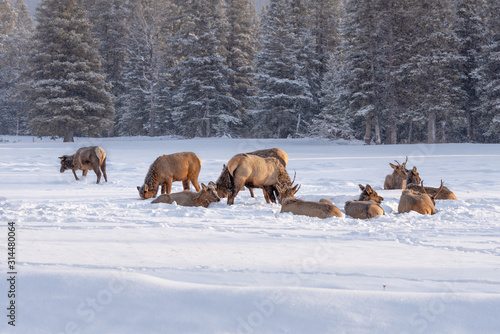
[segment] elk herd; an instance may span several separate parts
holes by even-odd
[[[156,198],[150,203],[174,203],[183,206],[199,206],[207,208],[211,204],[227,197],[227,205],[233,205],[236,197],[241,190],[247,187],[254,198],[253,188],[262,188],[266,203],[277,202],[281,205],[281,212],[290,212],[294,214],[320,218],[343,217],[341,212],[328,198],[323,198],[318,201],[306,201],[295,197],[301,186],[295,183],[295,175],[292,181],[287,171],[288,156],[282,149],[270,148],[236,155],[223,165],[222,171],[215,183],[211,181],[208,185],[197,183],[202,163],[200,158],[193,152],[183,152],[160,156],[150,166],[142,185],[137,187],[141,199]],[[398,207],[398,214],[413,211],[423,214],[436,214],[435,200],[457,200],[456,196],[442,182],[439,188],[424,186],[416,167],[407,170],[408,156],[404,163],[389,164],[394,171],[385,178],[384,189],[402,189]],[[107,183],[105,151],[100,146],[81,147],[74,155],[61,155],[61,173],[70,168],[78,181],[76,170],[83,170],[82,175],[86,176],[88,170],[93,169],[97,176],[97,183],[100,183],[102,174]],[[372,218],[385,213],[381,205],[383,199],[369,184],[365,186],[359,184],[361,194],[357,200],[350,200],[345,203],[344,210],[347,216],[360,219]],[[171,194],[172,182],[182,181],[184,191]],[[190,191],[190,182],[194,187],[197,192]],[[160,186],[161,190],[160,196],[156,197]]]

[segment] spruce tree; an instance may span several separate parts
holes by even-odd
[[[24,100],[20,94],[21,86],[19,85],[23,69],[28,66],[27,54],[29,50],[29,40],[33,30],[32,20],[27,8],[23,0],[17,0],[15,1],[0,1],[0,12],[2,16],[0,26],[0,134],[24,134],[26,131],[24,121],[25,117],[23,111],[26,106]]]
[[[57,136],[64,137],[64,142],[73,141],[74,135],[95,136],[112,126],[114,114],[110,85],[106,82],[100,68],[101,60],[97,51],[96,41],[92,37],[90,23],[86,16],[86,11],[80,6],[76,0],[42,0],[37,10],[36,17],[38,22],[34,36],[34,49],[30,56],[33,68],[30,69],[31,85],[30,99],[31,105],[28,118],[30,128],[32,133],[39,136]]]

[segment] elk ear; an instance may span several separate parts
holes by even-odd
[[[397,167],[397,166],[391,163],[388,164],[394,169],[398,168]]]
[[[212,181],[210,181],[208,185],[214,187],[216,189],[217,189],[217,185]]]
[[[66,156],[60,156],[62,157],[57,157],[60,159],[64,161],[66,158]]]
[[[298,184],[296,185],[292,188],[293,194],[297,193],[300,188],[300,186],[302,185]]]
[[[149,188],[147,184],[144,184],[144,191],[147,192],[149,191]]]
[[[140,191],[140,186],[137,186],[137,190]]]
[[[365,188],[362,184],[358,184],[358,185],[362,192],[363,190],[364,192]]]
[[[372,188],[368,183],[366,187],[366,191],[369,195],[370,194],[374,192]]]
[[[206,190],[207,188],[207,186],[203,183],[201,183],[201,186],[203,190]]]
[[[416,166],[414,166],[412,171],[415,173],[417,172],[417,170]]]

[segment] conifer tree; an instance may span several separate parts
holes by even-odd
[[[96,136],[113,124],[114,110],[110,90],[110,86],[105,80],[100,68],[101,60],[97,51],[96,42],[92,37],[90,23],[86,16],[86,11],[80,6],[76,0],[42,0],[37,10],[37,24],[34,36],[34,49],[30,56],[33,67],[30,71],[31,84],[30,100],[32,105],[28,115],[29,126],[33,134],[40,136],[48,135],[64,137],[64,141],[73,141],[74,135]]]
[[[287,0],[271,0],[262,21],[262,34],[261,43],[262,49],[257,56],[258,72],[257,76],[259,89],[257,109],[253,111],[255,123],[254,130],[259,136],[285,138],[289,136],[297,135],[300,122],[300,117],[308,113],[314,103],[309,80],[304,74],[303,68],[298,58],[301,54],[297,47],[296,32],[294,24],[292,8]]]
[[[19,84],[23,69],[28,65],[27,55],[29,48],[29,40],[33,30],[32,20],[27,8],[23,0],[17,0],[13,1],[0,1],[0,12],[2,16],[0,23],[0,133],[7,134],[21,134],[26,133],[24,121],[25,117],[22,110],[25,108],[25,103],[19,94],[21,89]]]
[[[173,82],[172,95],[174,106],[172,114],[173,121],[179,134],[190,137],[200,136],[205,137],[237,134],[234,130],[241,122],[240,118],[236,111],[239,107],[239,101],[231,96],[231,89],[228,83],[230,70],[225,61],[226,51],[225,46],[227,34],[227,22],[221,0],[190,0],[185,3],[187,13],[185,28],[177,34],[183,36],[182,51],[181,49],[182,58],[173,70]]]

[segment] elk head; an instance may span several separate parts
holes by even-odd
[[[359,186],[362,191],[358,200],[361,201],[373,201],[377,203],[381,203],[383,201],[383,197],[378,195],[376,191],[368,184],[367,184],[365,188],[363,185],[359,184]]]
[[[286,183],[279,184],[279,183],[275,186],[277,193],[278,191],[278,201],[281,205],[283,201],[283,200],[287,198],[294,198],[295,193],[300,189],[300,185],[298,183],[294,186],[290,185]]]
[[[72,156],[65,155],[58,158],[61,159],[61,165],[60,172],[62,173],[66,170],[74,168],[73,167],[73,161],[72,163],[73,156]]]
[[[410,184],[417,184],[417,185],[421,183],[421,178],[419,177],[419,173],[417,172],[417,168],[414,166],[412,170],[407,170],[408,175],[406,180],[408,181],[406,182],[407,186]]]
[[[157,193],[157,189],[156,192],[154,189],[150,189],[147,184],[142,185],[144,186],[137,186],[138,191],[141,198],[143,199],[147,199],[155,197]]]
[[[404,179],[406,179],[408,175],[406,168],[406,163],[408,162],[408,158],[406,155],[406,161],[402,164],[400,164],[397,160],[393,160],[398,164],[396,165],[389,163],[390,165],[394,170],[393,174],[395,174],[399,176]]]

